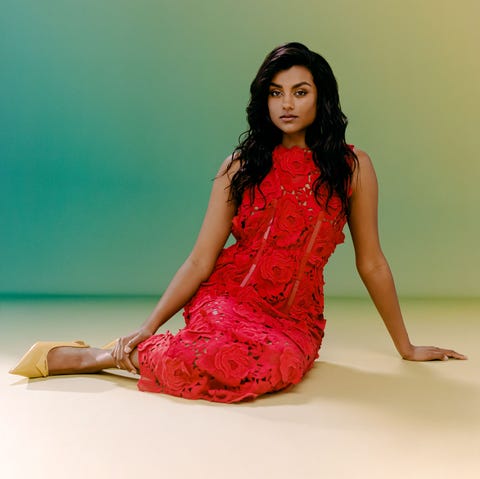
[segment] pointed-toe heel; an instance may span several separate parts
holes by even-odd
[[[48,353],[53,349],[59,347],[70,347],[85,348],[90,346],[83,341],[63,342],[56,342],[52,341],[48,342],[42,341],[36,343],[31,347],[14,368],[9,371],[8,373],[23,376],[29,378],[45,377],[49,375],[47,360]]]

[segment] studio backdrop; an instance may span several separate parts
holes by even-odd
[[[423,296],[479,296],[480,257],[478,247],[480,228],[478,218],[480,167],[479,155],[480,67],[480,3],[475,0],[386,0],[287,1],[229,0],[135,1],[118,0],[52,1],[0,1],[0,294],[160,294],[192,247],[205,210],[213,177],[224,158],[232,152],[240,133],[246,129],[245,111],[250,83],[265,55],[282,42],[299,41],[325,56],[337,76],[343,109],[350,120],[346,140],[371,154],[380,184],[379,220],[383,248],[393,270],[400,295]],[[327,268],[327,295],[365,295],[364,288],[356,275],[351,240],[348,234],[345,244],[339,247]]]

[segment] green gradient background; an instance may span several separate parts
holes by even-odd
[[[0,241],[1,293],[94,294],[159,294],[193,245],[207,201],[212,177],[244,129],[249,84],[266,53],[284,41],[301,41],[325,56],[336,73],[344,110],[350,119],[347,140],[370,153],[380,181],[380,223],[382,243],[402,295],[426,295],[479,296],[478,214],[480,75],[480,3],[475,0],[447,1],[443,0],[231,1],[0,1]],[[339,247],[327,269],[327,293],[338,295],[365,294],[355,271],[351,242],[347,235],[346,245]]]

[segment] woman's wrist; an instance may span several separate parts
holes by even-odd
[[[400,354],[403,359],[408,359],[412,354],[414,350],[414,347],[409,341],[408,344],[403,345],[398,347],[397,348],[398,353]]]
[[[152,315],[141,325],[140,329],[151,335],[154,335],[161,325],[156,317]]]

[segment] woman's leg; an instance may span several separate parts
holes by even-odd
[[[117,366],[111,354],[111,350],[107,350],[95,348],[58,347],[51,350],[47,356],[47,360],[49,375],[88,373],[97,373],[104,369],[112,368],[116,368]],[[131,355],[132,362],[138,370],[138,354],[136,348]]]

